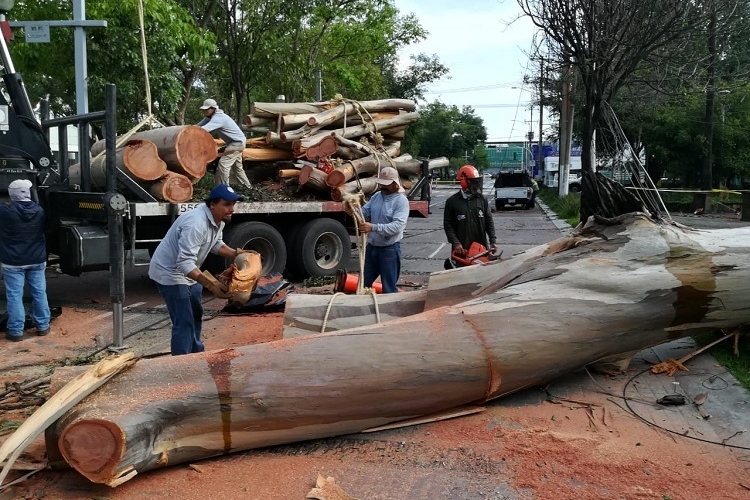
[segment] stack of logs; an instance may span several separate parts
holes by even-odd
[[[117,166],[150,193],[154,198],[175,203],[191,201],[193,194],[193,187],[206,173],[207,165],[217,157],[217,145],[210,133],[197,126],[173,126],[143,131],[132,135],[129,140],[116,150],[116,160]],[[105,140],[99,140],[91,147],[91,189],[99,191],[106,189],[106,169]],[[81,176],[79,164],[70,167],[70,182],[80,184]]]
[[[255,134],[264,133],[262,137],[249,139],[243,154],[244,163],[251,171],[254,167],[274,160],[279,167],[277,173],[279,181],[291,185],[296,184],[322,197],[341,202],[345,194],[361,190],[366,195],[376,191],[375,175],[384,166],[394,166],[398,171],[404,188],[408,188],[411,179],[422,174],[422,162],[406,154],[401,156],[401,144],[407,125],[419,119],[414,100],[390,99],[370,101],[355,101],[340,99],[326,102],[306,103],[255,103],[251,114],[245,117],[245,129]],[[442,158],[430,163],[430,169],[447,165],[447,159]]]
[[[390,99],[360,102],[341,99],[333,101],[309,103],[255,103],[251,114],[245,118],[245,130],[260,136],[248,139],[243,154],[243,162],[249,179],[255,183],[273,182],[280,186],[299,186],[321,198],[341,201],[346,193],[361,191],[368,195],[376,190],[375,174],[384,166],[394,166],[398,171],[404,188],[410,188],[410,180],[422,174],[422,162],[406,154],[401,156],[401,144],[407,125],[419,119],[414,100]],[[135,133],[117,151],[116,165],[156,198],[174,203],[190,201],[193,195],[193,185],[205,175],[207,164],[215,160],[221,143],[200,127],[191,125],[166,127]],[[105,143],[102,139],[91,147],[91,184],[93,190],[106,190]],[[70,167],[70,183],[81,184],[81,173],[78,164]],[[429,168],[447,166],[447,159],[439,158],[430,162]]]

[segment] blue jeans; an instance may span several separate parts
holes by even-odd
[[[45,273],[46,263],[41,263],[20,267],[14,267],[2,266],[2,270],[6,293],[8,319],[7,326],[8,335],[19,337],[23,335],[26,314],[23,303],[24,287],[25,282],[28,283],[32,298],[31,317],[38,331],[42,332],[49,329],[50,317],[50,311],[47,298]]]
[[[383,247],[378,247],[369,244],[366,246],[363,287],[371,287],[376,278],[380,275],[383,293],[398,293],[397,282],[400,274],[401,258],[400,241],[391,245]]]
[[[201,352],[205,350],[201,337],[203,309],[201,299],[203,287],[197,283],[190,286],[186,285],[163,285],[157,283],[158,290],[164,299],[172,322],[171,343],[171,352],[172,356]]]

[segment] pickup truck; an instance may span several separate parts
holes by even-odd
[[[498,174],[494,184],[495,192],[495,206],[497,210],[502,210],[507,206],[515,207],[519,206],[525,209],[531,208],[531,201],[533,192],[531,179],[527,172],[502,172]]]

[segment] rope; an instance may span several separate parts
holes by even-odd
[[[333,304],[337,296],[346,295],[342,292],[334,293],[329,301],[323,320],[320,333],[325,333],[325,329],[326,329],[329,316]]]
[[[358,250],[359,270],[359,277],[356,294],[361,296],[364,292],[363,280],[364,272],[366,237],[364,234],[360,233],[359,228],[360,223],[366,222],[361,212],[361,199],[363,195],[361,191],[357,193],[344,196],[343,202],[349,209],[355,220],[355,231]]]
[[[144,77],[146,94],[147,114],[150,119],[152,117],[151,106],[151,98],[150,83],[148,71],[148,63],[146,42],[145,35],[145,28],[144,15],[143,2],[142,0],[138,0],[138,10],[141,38],[141,48],[144,71]]]
[[[342,292],[337,292],[332,295],[327,307],[323,320],[320,333],[325,333],[326,328],[330,313],[332,309],[333,304],[335,300],[338,296],[347,295]],[[376,320],[376,325],[382,322],[379,310],[379,304],[377,298],[377,294],[373,288],[367,288],[368,293],[372,295],[374,304]]]

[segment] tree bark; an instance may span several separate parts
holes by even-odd
[[[329,102],[307,103],[254,103],[252,114],[257,117],[262,117],[275,118],[282,114],[316,114],[322,111],[341,105],[341,101],[327,101]],[[394,111],[403,110],[409,112],[416,110],[416,102],[408,99],[381,99],[383,100],[358,101],[358,104],[365,110],[369,112],[390,111]]]
[[[328,130],[322,131],[299,140],[293,141],[294,147],[308,147],[320,140],[322,135],[328,135],[334,133],[346,138],[358,137],[367,135],[375,131],[384,133],[391,128],[405,126],[418,120],[420,115],[416,112],[402,113],[394,117],[382,120],[376,123],[378,129],[374,129],[370,123],[330,131]]]
[[[206,172],[206,166],[217,157],[217,145],[210,133],[195,125],[175,126],[149,130],[134,134],[130,139],[142,139],[152,141],[158,149],[159,156],[165,161],[169,170],[185,175],[194,183],[204,176]],[[104,149],[104,140],[95,142],[90,151],[94,156]]]
[[[156,180],[163,176],[166,171],[166,163],[159,157],[156,145],[152,141],[135,139],[129,141],[122,147],[116,150],[116,165],[136,181],[140,183]],[[90,164],[92,190],[106,191],[106,154],[93,157]],[[80,164],[70,166],[69,177],[71,183],[78,184],[82,183]]]
[[[345,195],[356,193],[360,191],[364,194],[368,196],[376,192],[379,186],[377,183],[375,178],[369,177],[351,181],[330,190],[332,200],[340,202],[344,200]]]
[[[738,327],[750,321],[747,297],[750,292],[750,268],[747,264],[750,228],[696,232],[653,221],[640,214],[629,214],[613,219],[591,219],[579,233],[533,248],[504,261],[435,273],[430,278],[424,312],[375,325],[186,356],[142,360],[61,417],[46,433],[51,460],[60,451],[67,462],[92,481],[114,485],[146,470],[251,448],[358,432],[374,426],[430,414],[472,403],[479,403],[534,386],[593,363],[626,359],[641,349],[697,333]],[[69,368],[57,369],[52,381],[73,375]],[[340,298],[345,305],[351,295]]]
[[[161,200],[168,201],[172,203],[182,203],[190,201],[193,196],[193,184],[188,177],[171,171],[166,173],[164,177],[147,187],[149,193],[156,198]]]

